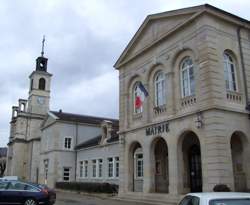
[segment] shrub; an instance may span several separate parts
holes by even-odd
[[[230,189],[227,185],[223,184],[218,184],[214,186],[213,191],[216,192],[230,192],[231,190]]]
[[[92,193],[118,193],[119,186],[115,184],[104,183],[88,182],[56,182],[56,188],[61,189],[76,191]]]

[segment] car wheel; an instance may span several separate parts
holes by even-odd
[[[24,204],[25,205],[37,205],[37,202],[33,199],[27,199]]]

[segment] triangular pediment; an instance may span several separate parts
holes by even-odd
[[[198,6],[192,7],[171,11],[166,12],[147,16],[143,23],[133,37],[115,64],[114,67],[118,69],[122,65],[149,48],[153,45],[161,40],[165,37],[174,33],[180,31],[183,26],[192,21],[199,16],[204,12],[206,12],[229,21],[233,21],[238,23],[243,21],[250,23],[246,20],[241,18],[230,14],[222,10],[207,4]]]
[[[126,56],[126,58],[128,58],[138,53],[145,48],[146,48],[166,34],[172,30],[174,30],[177,26],[182,24],[194,14],[187,14],[185,15],[179,15],[173,16],[157,19],[150,20],[144,28],[143,30],[138,37],[136,41],[130,49]]]

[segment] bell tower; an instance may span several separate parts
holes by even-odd
[[[47,64],[48,60],[44,55],[44,51],[45,35],[43,38],[42,45],[42,49],[41,56],[39,56],[36,60],[36,67],[35,71],[33,71],[29,77],[30,79],[30,85],[28,103],[28,112],[35,114],[45,115],[49,110],[50,92],[50,86],[52,74],[48,73],[47,70]]]

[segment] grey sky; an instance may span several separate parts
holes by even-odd
[[[29,81],[28,77],[35,67],[35,59],[40,55],[42,35],[46,34],[45,56],[49,58],[48,71],[53,74],[51,92],[51,110],[57,110],[61,109],[66,112],[118,118],[118,72],[114,70],[113,65],[146,16],[146,15],[185,7],[208,3],[250,20],[250,0],[227,0],[223,1],[213,0],[208,1],[194,0],[178,0],[172,1],[160,0],[58,0],[0,0],[0,61],[0,97],[0,146],[5,146],[8,141],[9,133],[9,125],[12,105],[16,105],[19,98],[28,98]]]

